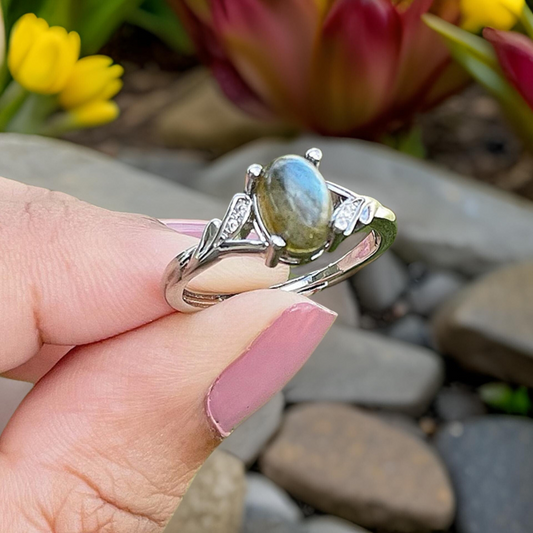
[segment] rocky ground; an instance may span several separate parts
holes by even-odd
[[[259,141],[210,163],[181,152],[153,152],[146,158],[137,152],[116,152],[133,167],[64,142],[6,135],[0,137],[0,175],[66,192],[111,209],[140,212],[159,217],[210,218],[221,215],[231,195],[242,188],[244,171],[253,162],[267,162],[277,155],[302,152],[316,144],[324,150],[323,171],[331,180],[379,199],[397,213],[400,232],[393,250],[346,282],[317,296],[320,302],[337,310],[340,318],[305,367],[284,390],[234,432],[201,470],[166,533],[422,533],[430,531],[452,533],[531,533],[533,529],[533,421],[528,416],[528,388],[533,386],[533,203],[378,146],[354,141],[306,137],[288,141]],[[4,423],[29,386],[0,381],[0,424]],[[496,410],[493,382],[512,384],[506,395],[521,393],[521,402],[500,401]],[[138,168],[150,168],[158,177]]]

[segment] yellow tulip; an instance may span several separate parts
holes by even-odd
[[[94,55],[82,59],[77,62],[64,88],[59,96],[59,101],[62,107],[66,109],[71,109],[80,107],[94,101],[102,101],[109,100],[121,90],[123,84],[120,78],[124,72],[123,66],[117,65],[113,65],[112,59],[106,56],[100,55]]]
[[[524,9],[526,4],[525,0],[461,0],[462,22],[462,26],[465,30],[477,33],[484,27],[490,27],[501,30],[509,30],[516,24]]]
[[[119,108],[115,102],[107,100],[101,100],[99,101],[93,101],[69,111],[69,114],[73,127],[78,128],[86,128],[100,126],[114,121],[120,114]]]
[[[21,86],[30,91],[41,94],[55,94],[60,92],[67,82],[79,57],[80,49],[80,36],[75,32],[68,33],[63,27],[50,27],[46,21],[30,13],[21,17],[13,29],[10,41],[8,59],[8,67],[13,77]]]

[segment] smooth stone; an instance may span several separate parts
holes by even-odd
[[[509,266],[492,273],[469,285],[440,310],[434,320],[435,337],[441,350],[457,359],[464,366],[475,371],[497,377],[502,380],[514,382],[531,387],[533,382],[533,261]]]
[[[356,328],[360,326],[360,312],[358,303],[352,287],[348,280],[335,285],[328,287],[327,290],[320,291],[311,297],[312,300],[336,312],[338,316],[337,323]]]
[[[296,524],[291,522],[285,523],[274,522],[267,520],[257,520],[259,521],[246,522],[245,520],[241,533],[308,533],[307,527],[303,524]]]
[[[257,182],[256,193],[259,211],[266,229],[272,235],[278,235],[286,241],[288,251],[296,255],[304,255],[320,249],[326,242],[330,231],[329,224],[333,209],[331,196],[324,179],[314,164],[302,157],[289,155],[278,158],[264,168],[263,173]]]
[[[389,251],[357,273],[350,280],[355,289],[358,299],[362,306],[371,311],[378,312],[383,312],[392,306],[399,298],[406,289],[409,281],[408,271],[406,265],[391,252]]]
[[[405,414],[387,411],[373,411],[372,414],[377,418],[387,425],[396,428],[412,435],[422,440],[426,440],[427,436],[415,419]]]
[[[331,516],[321,516],[317,517],[312,517],[305,521],[308,533],[369,533],[368,531],[347,521]]]
[[[344,518],[364,527],[400,532],[415,532],[446,529],[452,522],[454,514],[454,496],[447,474],[433,450],[422,440],[387,425],[375,417],[360,410],[343,404],[312,404],[293,408],[288,413],[280,433],[262,456],[260,466],[263,473],[298,499],[313,506],[318,510]]]
[[[465,279],[458,274],[450,271],[436,271],[430,273],[419,282],[415,284],[408,290],[407,299],[412,311],[424,316],[430,316],[440,306],[463,288],[466,284]]]
[[[438,416],[443,420],[447,422],[462,421],[475,417],[487,414],[487,409],[480,397],[476,393],[461,385],[456,384],[440,390],[435,400],[435,409]]]
[[[533,224],[533,203],[477,181],[468,179],[431,164],[399,153],[381,145],[352,139],[340,139],[311,136],[303,136],[293,141],[261,140],[248,145],[218,160],[200,175],[194,186],[218,198],[228,199],[235,191],[242,188],[243,169],[253,163],[265,163],[285,153],[303,154],[309,147],[316,146],[322,149],[324,156],[321,168],[326,179],[347,187],[359,193],[374,197],[397,213],[399,232],[394,250],[409,262],[419,260],[440,268],[460,271],[470,275],[483,273],[508,263],[533,258],[533,240],[530,235]]]
[[[0,176],[23,182],[27,184],[64,192],[91,203],[111,210],[141,213],[159,218],[210,219],[221,215],[227,208],[227,204],[172,182],[164,178],[135,169],[92,150],[63,141],[34,136],[13,134],[0,134]]]
[[[169,101],[157,114],[154,119],[154,126],[157,136],[169,147],[202,150],[217,155],[227,152],[237,147],[262,137],[286,135],[291,133],[291,128],[279,122],[255,118],[240,110],[225,97],[215,80],[206,69],[196,69],[181,79],[171,90]],[[242,189],[246,167],[239,170],[242,179],[239,188],[234,193]]]
[[[381,331],[389,337],[404,342],[422,346],[431,347],[432,343],[430,329],[428,322],[422,316],[411,314],[409,314],[396,321],[391,325],[383,330]]]
[[[22,401],[32,388],[33,384],[0,377],[0,435],[12,416]]]
[[[462,423],[457,422],[446,425],[436,438],[436,445],[448,468],[455,488],[457,499],[457,518],[456,523],[457,533],[531,533],[533,529],[533,420],[525,418],[494,415],[490,415]]]
[[[239,533],[242,524],[246,486],[244,464],[238,459],[222,451],[215,451],[198,472],[173,517],[165,529],[165,533]]]
[[[118,160],[126,164],[146,172],[169,179],[180,184],[190,187],[193,180],[195,180],[200,171],[207,167],[207,163],[205,159],[201,158],[196,154],[189,152],[164,149],[138,149],[129,147],[120,150],[116,156]]]
[[[256,460],[266,444],[276,432],[281,424],[283,411],[285,402],[283,394],[279,393],[272,398],[269,402],[250,417],[244,422],[227,438],[222,443],[218,448],[232,454],[241,459],[247,466],[251,466]]]
[[[247,488],[245,500],[245,522],[263,521],[296,523],[300,521],[304,518],[302,511],[283,489],[274,484],[271,480],[260,474],[252,472],[246,475]]]
[[[351,403],[420,415],[425,411],[435,396],[443,381],[443,364],[441,359],[436,353],[424,348],[389,339],[381,335],[338,325],[334,325],[299,373],[289,382],[284,391],[287,402],[292,403],[327,401]]]

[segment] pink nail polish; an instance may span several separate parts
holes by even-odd
[[[213,384],[207,396],[206,407],[207,413],[213,424],[222,437],[227,437],[236,426],[262,406],[283,387],[294,376],[307,360],[324,336],[335,320],[337,315],[328,309],[311,302],[302,302],[291,307],[284,312],[265,330],[258,336],[247,350],[225,370]]]
[[[206,221],[198,220],[191,220],[169,219],[162,219],[161,222],[171,229],[172,229],[180,233],[194,237],[200,238],[206,225]]]

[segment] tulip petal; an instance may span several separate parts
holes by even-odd
[[[526,4],[525,0],[461,0],[461,6],[463,18],[461,26],[466,30],[475,33],[479,32],[483,27],[488,26],[503,30],[509,30],[516,24]]]
[[[95,101],[70,111],[74,126],[79,128],[86,127],[84,128],[100,126],[111,122],[118,118],[120,111],[116,103],[112,101]]]
[[[313,51],[320,21],[319,12],[316,4],[307,0],[280,0],[265,2],[261,0],[218,0],[212,3],[214,31],[223,43],[224,50],[247,85],[265,102],[271,107],[286,116],[295,116],[304,112]]]
[[[111,98],[117,94],[122,87],[122,83],[119,79],[124,73],[123,67],[119,65],[112,65],[112,60],[109,56],[97,55],[83,58],[76,63],[74,67],[71,75],[59,97],[60,104],[66,109],[70,109],[84,105],[94,100],[106,100]]]
[[[12,74],[16,76],[25,58],[29,52],[34,41],[50,27],[44,19],[37,18],[34,13],[28,13],[20,18],[14,26],[12,30],[9,48],[8,65]]]
[[[385,112],[391,101],[392,89],[397,72],[401,35],[400,18],[389,0],[340,0],[333,7],[325,20],[322,38],[317,50],[315,70],[310,89],[313,93],[312,114],[315,122],[314,127],[325,133],[350,134],[372,121]]]
[[[496,52],[501,67],[507,78],[523,97],[533,110],[533,41],[524,35],[512,32],[505,32],[497,30],[488,27],[483,33],[484,37],[492,44]]]
[[[455,3],[432,2],[432,0],[414,0],[406,7],[399,6],[402,25],[402,46],[400,56],[400,65],[395,90],[396,107],[400,108],[416,106],[421,103],[421,96],[430,89],[445,68],[450,59],[448,49],[437,34],[424,24],[421,17],[431,9],[441,17],[445,16],[454,21],[458,20],[459,14],[458,4],[453,8]]]
[[[80,49],[80,40],[78,34],[73,32],[68,35],[64,28],[58,27],[52,27],[37,36],[25,57],[15,76],[18,82],[27,89],[42,94],[54,94],[60,91],[66,83],[78,58]]]

